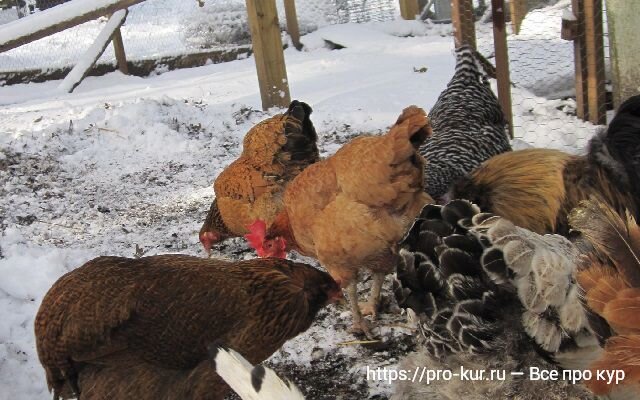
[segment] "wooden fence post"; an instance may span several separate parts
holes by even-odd
[[[511,19],[513,26],[513,31],[515,34],[519,34],[521,24],[527,13],[527,0],[510,0],[510,9]]]
[[[400,7],[401,17],[406,20],[414,20],[420,12],[418,4],[418,0],[400,0]]]
[[[297,50],[301,50],[303,46],[300,41],[300,35],[296,9],[295,0],[284,0],[285,12],[286,19],[287,31],[291,39],[294,46]]]
[[[496,70],[496,74],[498,90],[498,98],[509,125],[509,135],[513,139],[513,123],[511,97],[509,69],[508,51],[506,35],[506,29],[504,9],[504,0],[492,0],[492,12]]]
[[[112,40],[118,68],[123,74],[127,75],[129,74],[128,69],[127,60],[121,33],[120,27],[118,27],[114,33]]]
[[[585,39],[584,44],[586,48],[587,86],[588,108],[588,119],[591,123],[601,125],[606,124],[606,100],[605,77],[603,30],[602,0],[584,0],[584,15]]]
[[[473,13],[473,7],[472,0],[452,0],[452,21],[454,29],[454,34],[455,46],[457,48],[465,44],[469,45],[476,50],[475,22],[475,17]]]
[[[248,16],[251,33],[253,49],[261,95],[263,109],[266,110],[274,106],[287,107],[290,102],[290,97],[279,24],[275,0],[246,0]]]
[[[576,106],[576,114],[578,118],[585,120],[588,118],[588,107],[587,88],[586,49],[584,45],[584,36],[585,36],[583,0],[572,0],[572,12],[576,18],[575,27],[574,50],[575,78]]]

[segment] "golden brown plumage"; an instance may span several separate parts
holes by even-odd
[[[267,240],[257,237],[250,238],[253,246],[259,249],[263,243],[271,245],[271,238],[283,237],[287,242],[287,248],[318,259],[343,287],[348,286],[353,309],[356,328],[361,328],[368,333],[356,302],[356,282],[359,269],[366,268],[374,272],[374,283],[369,307],[374,314],[384,275],[392,271],[397,257],[393,248],[424,204],[432,200],[423,190],[423,177],[424,161],[416,150],[431,132],[430,126],[424,110],[413,106],[404,110],[397,122],[386,135],[359,137],[345,145],[329,158],[310,166],[293,180],[285,190],[283,210],[267,233]]]
[[[243,141],[243,150],[239,158],[230,164],[216,179],[214,184],[215,198],[200,232],[200,239],[206,250],[210,249],[211,245],[227,238],[240,236],[247,232],[247,226],[258,218],[271,223],[282,207],[282,193],[289,182],[309,165],[319,160],[319,153],[316,145],[317,135],[310,119],[311,109],[305,102],[293,101],[286,113],[277,115],[259,123],[248,132]]]
[[[583,268],[578,274],[577,279],[584,293],[585,302],[590,309],[605,320],[612,332],[606,332],[613,334],[605,341],[605,349],[596,362],[590,366],[595,377],[597,370],[622,370],[625,374],[623,385],[640,397],[640,320],[638,316],[640,311],[640,229],[632,216],[627,213],[624,219],[611,208],[598,201],[583,202],[582,207],[571,214],[571,223],[590,243],[596,251],[584,259]],[[598,395],[608,394],[614,387],[605,381],[594,379],[586,383]]]
[[[45,369],[49,386],[60,399],[73,397],[72,392],[79,392],[82,399],[222,399],[228,389],[214,372],[208,360],[207,346],[211,344],[223,345],[237,350],[252,363],[262,362],[286,341],[307,329],[320,309],[340,293],[339,287],[329,275],[310,266],[279,259],[263,259],[233,262],[179,255],[163,255],[134,259],[115,257],[99,257],[60,278],[46,295],[36,317],[35,326],[36,341],[39,357]]]
[[[606,131],[602,131],[591,139],[587,155],[575,156],[551,149],[530,149],[501,154],[490,159],[469,175],[452,186],[448,199],[463,198],[471,200],[485,210],[507,218],[517,225],[538,233],[560,233],[566,235],[569,230],[567,216],[581,201],[597,194],[620,214],[628,210],[638,218],[640,193],[640,164],[637,160],[640,149],[640,96],[634,96],[622,105]]]

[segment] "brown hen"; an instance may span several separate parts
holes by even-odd
[[[180,255],[164,255],[133,259],[114,257],[99,257],[60,278],[46,295],[36,316],[35,331],[38,354],[45,371],[49,387],[54,393],[54,399],[79,397],[84,400],[91,399],[222,399],[229,389],[215,372],[209,360],[207,347],[212,344],[234,348],[252,363],[261,362],[282,346],[283,342],[308,329],[320,308],[342,295],[339,286],[329,275],[310,266],[279,259],[265,259],[231,262]]]
[[[217,178],[214,184],[215,198],[200,231],[200,240],[206,250],[210,251],[212,245],[227,238],[241,236],[248,232],[247,226],[258,218],[271,222],[282,208],[282,194],[287,184],[304,169],[320,159],[316,144],[317,136],[310,118],[312,110],[306,103],[293,100],[285,114],[280,114],[261,122],[250,130],[244,138],[243,150],[239,158],[230,164]]]
[[[366,312],[375,315],[384,276],[392,271],[396,263],[395,243],[403,236],[410,223],[431,198],[424,191],[423,180],[424,160],[416,150],[431,133],[429,122],[423,109],[413,106],[406,109],[386,135],[359,137],[345,145],[329,158],[310,166],[294,179],[285,190],[284,208],[264,235],[264,223],[253,224],[252,234],[246,236],[259,255],[277,255],[282,249],[281,243],[285,244],[287,250],[295,250],[304,255],[315,257],[343,287],[347,287],[352,308],[355,330],[361,330],[370,337],[370,331],[362,316],[357,300],[356,284],[359,269],[366,268],[373,272],[373,285]]]

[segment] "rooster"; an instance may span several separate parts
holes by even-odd
[[[200,230],[199,239],[206,251],[210,252],[212,245],[230,237],[239,237],[247,232],[247,226],[257,218],[272,222],[276,215],[282,208],[282,194],[287,184],[304,169],[320,159],[317,144],[317,135],[309,116],[313,110],[305,103],[294,100],[284,114],[274,116],[260,123],[251,129],[244,138],[243,150],[239,158],[229,165],[217,178],[214,184],[215,198]]]
[[[359,137],[348,143],[327,159],[309,166],[288,185],[284,195],[284,208],[269,227],[261,220],[251,225],[251,233],[245,236],[260,256],[282,256],[285,251],[294,250],[304,255],[316,258],[342,286],[347,288],[354,321],[353,330],[373,337],[357,302],[357,282],[359,269],[366,268],[373,272],[373,283],[369,301],[363,308],[364,313],[375,315],[385,274],[392,272],[397,256],[394,246],[425,203],[432,201],[423,189],[423,177],[424,161],[417,151],[419,146],[431,132],[428,120],[423,109],[413,106],[405,109],[397,121],[387,134],[378,137],[372,136]]]
[[[425,189],[434,199],[439,200],[448,190],[451,184],[459,178],[468,174],[486,160],[498,154],[511,150],[506,126],[507,122],[500,105],[489,84],[487,75],[496,72],[488,62],[469,46],[465,45],[456,49],[456,64],[455,73],[429,113],[433,134],[420,149],[420,153],[429,161],[425,173]]]
[[[426,206],[400,245],[402,261],[399,265],[394,288],[398,304],[417,313],[424,344],[422,350],[409,356],[400,363],[406,369],[427,365],[433,369],[503,370],[505,374],[502,379],[483,379],[470,383],[458,378],[448,381],[433,381],[428,385],[403,382],[398,387],[397,398],[472,399],[498,398],[539,399],[591,399],[595,396],[588,388],[597,383],[596,374],[585,384],[574,384],[563,378],[562,369],[581,370],[606,365],[611,369],[624,369],[624,360],[609,358],[608,364],[598,364],[603,353],[601,342],[607,340],[609,325],[615,321],[610,315],[599,321],[592,312],[600,310],[582,302],[582,290],[576,280],[597,298],[602,292],[592,288],[612,274],[592,270],[599,267],[590,257],[587,263],[580,255],[594,235],[606,232],[606,248],[624,248],[634,233],[611,227],[622,227],[620,218],[610,207],[599,200],[592,199],[574,212],[582,218],[572,218],[572,225],[581,232],[576,244],[559,235],[541,235],[515,225],[507,219],[479,211],[478,207],[464,200],[455,200],[444,206]],[[611,399],[632,399],[639,395],[637,381],[628,381],[610,391]],[[640,275],[639,262],[628,257],[618,259],[612,270],[631,270]],[[533,380],[528,376],[531,368],[556,372],[560,379]],[[631,349],[629,360],[640,351]],[[583,280],[595,284],[590,287],[583,284]],[[510,374],[524,372],[523,376]]]
[[[568,215],[581,201],[598,194],[619,213],[629,210],[636,219],[640,216],[638,204],[640,197],[640,95],[629,98],[623,103],[607,128],[597,133],[590,141],[587,154],[582,156],[573,155],[550,149],[530,149],[503,153],[488,160],[469,175],[458,180],[446,197],[450,199],[463,198],[472,201],[483,210],[505,217],[518,226],[540,233],[556,233],[567,235],[569,231]]]
[[[35,332],[38,355],[46,373],[47,382],[56,399],[80,398],[84,399],[208,399],[221,400],[229,390],[223,379],[216,375],[208,359],[207,347],[213,344],[237,349],[252,363],[261,362],[281,347],[284,342],[308,329],[320,308],[342,296],[341,288],[328,274],[307,265],[279,259],[252,260],[233,262],[180,255],[163,255],[133,259],[118,257],[99,257],[60,278],[46,294],[36,316]]]

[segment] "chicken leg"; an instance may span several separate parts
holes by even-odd
[[[373,340],[373,335],[371,334],[371,330],[368,323],[364,318],[360,310],[358,301],[357,284],[357,279],[353,279],[347,287],[347,293],[352,312],[353,324],[351,331],[353,333],[364,333],[368,339]]]
[[[360,309],[363,315],[371,315],[374,320],[377,318],[377,311],[380,299],[381,289],[385,279],[385,273],[375,272],[371,274],[373,279],[371,290],[368,301],[360,305]]]

